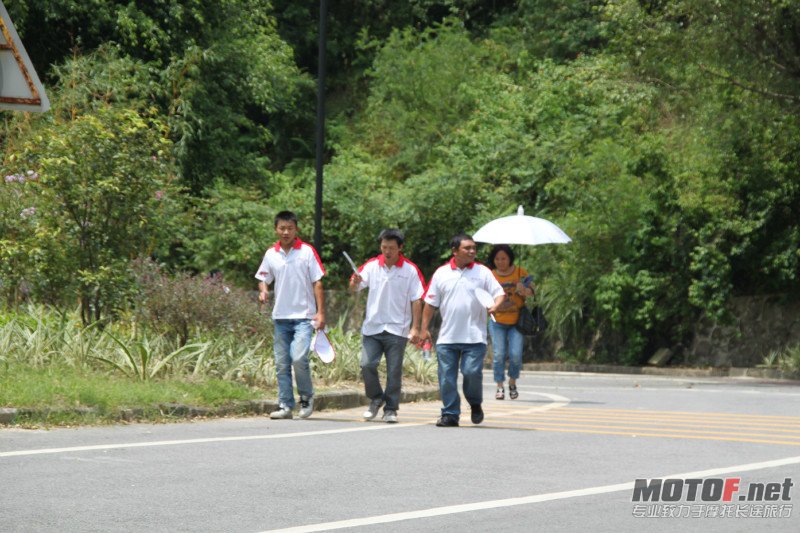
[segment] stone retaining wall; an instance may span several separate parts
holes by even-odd
[[[772,351],[800,343],[800,302],[785,302],[777,296],[735,297],[730,306],[735,321],[731,324],[720,324],[707,319],[700,321],[697,325],[693,341],[689,349],[689,359],[699,366],[707,365],[717,367],[750,367],[762,364],[764,357]]]

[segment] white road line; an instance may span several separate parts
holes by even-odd
[[[0,452],[0,458],[9,457],[64,453],[85,451],[148,447],[167,446],[207,443],[281,439],[288,438],[348,433],[362,431],[382,430],[426,425],[426,423],[413,423],[411,424],[397,424],[365,425],[353,428],[275,434],[228,437],[220,437],[182,440],[153,441],[147,442],[110,444],[106,445],[96,445],[30,450],[23,450],[4,452]]]
[[[521,395],[526,395],[533,394],[546,397],[554,401],[552,403],[541,406],[536,406],[521,410],[515,410],[500,414],[494,413],[491,417],[502,417],[515,416],[523,414],[527,414],[555,409],[565,407],[570,403],[570,399],[566,397],[554,394],[538,392],[530,392],[520,391]],[[513,400],[509,402],[514,402]]]
[[[111,444],[68,447],[0,452],[0,458],[37,455],[131,448],[184,445],[221,442],[227,442],[280,439],[349,433],[363,431],[386,430],[396,428],[403,428],[429,425],[429,421],[420,423],[380,424],[358,425],[358,427],[350,428],[289,433],[227,437],[218,437],[194,439]],[[548,410],[563,407],[569,403],[569,399],[559,395],[544,393],[536,393],[551,399],[553,403],[536,407],[523,411],[518,411],[513,414],[524,414],[528,412]],[[511,416],[502,414],[496,416]]]
[[[422,510],[397,513],[308,525],[268,531],[262,533],[305,533],[372,525],[484,510],[531,504],[557,500],[632,490],[634,486],[634,481],[623,483],[523,497],[433,508]],[[675,478],[679,479],[700,478],[758,470],[790,465],[800,464],[800,455],[783,459],[718,468],[708,470],[661,476],[663,478]]]
[[[646,383],[640,386],[635,388],[628,385],[613,387],[604,387],[603,391],[623,392],[627,392],[639,395],[645,393],[681,392],[698,394],[701,393],[732,394],[739,395],[746,394],[768,396],[785,396],[797,399],[798,393],[793,391],[781,392],[771,390],[749,389],[723,389],[701,388],[673,387],[648,387]],[[562,386],[536,385],[532,384],[527,386],[517,386],[521,393],[527,388],[540,390],[543,389],[551,389],[567,391],[596,392],[598,389],[589,385],[585,386]]]

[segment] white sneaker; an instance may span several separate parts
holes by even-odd
[[[397,411],[390,410],[386,410],[384,413],[383,417],[383,421],[387,423],[396,423],[398,422],[398,418],[396,412]]]
[[[371,401],[366,411],[362,415],[365,420],[371,420],[375,418],[380,408],[383,404],[383,400],[379,398],[371,400]]]
[[[313,404],[314,402],[313,397],[302,397],[301,395],[300,404],[301,407],[299,413],[299,417],[304,419],[309,417],[313,412]]]
[[[288,407],[284,405],[280,405],[278,410],[274,411],[270,414],[270,419],[292,419],[293,417],[292,410]]]

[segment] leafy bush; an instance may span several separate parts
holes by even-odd
[[[141,291],[141,299],[138,303],[136,313],[140,321],[151,329],[177,336],[179,345],[184,346],[192,336],[226,332],[249,336],[258,335],[270,335],[271,328],[266,327],[267,318],[262,312],[254,296],[246,291],[233,287],[227,287],[222,279],[182,273],[170,276],[151,260],[139,260],[134,263],[135,275]]]
[[[227,185],[219,180],[208,192],[208,197],[196,200],[195,210],[203,215],[195,218],[198,222],[191,230],[193,235],[185,241],[184,245],[191,258],[188,265],[200,271],[220,270],[225,272],[227,280],[237,285],[255,287],[254,273],[265,251],[276,239],[273,227],[274,216],[278,211],[266,205],[259,193],[254,190]]]
[[[33,277],[33,292],[44,301],[55,302],[69,300],[76,293],[81,305],[81,315],[84,325],[112,316],[124,306],[131,286],[127,265],[129,258],[152,251],[169,236],[175,208],[180,203],[174,184],[169,142],[162,122],[154,115],[131,108],[101,104],[94,112],[63,118],[54,112],[53,123],[41,122],[29,135],[27,142],[9,156],[9,166],[33,170],[16,174],[25,178],[31,171],[38,179],[24,184],[29,199],[12,236],[22,231],[26,237],[4,245],[2,255],[10,258],[13,269],[25,266],[26,275]],[[12,274],[9,279],[12,284],[19,278]]]
[[[29,296],[30,284],[38,282],[35,265],[36,259],[41,256],[41,243],[36,233],[38,218],[36,205],[37,201],[34,186],[40,175],[31,170],[26,172],[12,173],[5,175],[0,183],[0,298],[10,306],[22,301]]]

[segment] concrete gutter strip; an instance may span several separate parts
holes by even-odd
[[[740,368],[736,367],[724,368],[640,367],[632,367],[611,365],[572,364],[560,363],[527,363],[523,365],[523,369],[528,371],[559,372],[606,373],[680,377],[744,377],[793,381],[800,380],[800,376],[796,373],[786,373],[776,369],[764,368]]]
[[[4,425],[8,425],[13,423],[17,415],[18,410],[14,408],[0,408],[0,424]]]

